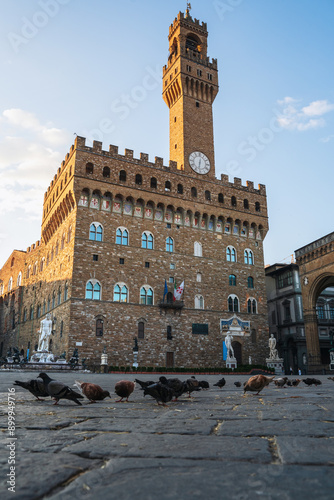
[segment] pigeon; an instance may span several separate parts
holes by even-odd
[[[192,377],[186,380],[187,388],[186,390],[189,394],[189,398],[191,397],[190,394],[195,391],[200,391],[201,389],[199,382],[194,376],[190,376]]]
[[[321,385],[321,381],[317,379],[313,378],[305,378],[307,379],[303,379],[303,381],[306,385],[310,386],[311,385],[316,385],[314,386]]]
[[[74,385],[87,397],[88,400],[89,398],[90,403],[96,403],[96,401],[100,401],[106,399],[104,398],[109,397],[111,398],[109,391],[103,390],[99,385],[91,383],[87,383],[79,381],[76,380]]]
[[[159,406],[161,401],[163,406],[169,406],[165,404],[170,401],[171,401],[174,396],[174,392],[171,388],[160,382],[158,382],[149,386],[144,389],[144,396],[147,395],[151,395],[149,396],[153,397],[157,402]]]
[[[220,379],[216,384],[213,384],[213,386],[218,386],[216,387],[223,388],[221,387],[225,386],[226,382],[224,378]]]
[[[159,382],[164,385],[165,385],[173,390],[174,394],[174,401],[178,401],[177,400],[183,393],[187,391],[187,383],[177,378],[172,378],[168,379],[164,376],[159,377]]]
[[[135,378],[135,382],[139,384],[142,390],[143,390],[150,385],[152,385],[156,383],[155,381],[143,381],[136,379]]]
[[[241,382],[237,381],[238,382],[234,382],[234,385],[239,388],[240,386],[241,388]]]
[[[292,386],[297,387],[301,381],[301,379],[294,379],[291,381],[292,385]]]
[[[115,393],[122,399],[120,399],[115,402],[121,402],[125,397],[127,402],[128,401],[128,397],[131,395],[135,388],[136,382],[131,381],[127,380],[121,380],[115,384]]]
[[[328,377],[328,379],[334,381],[334,377]]]
[[[284,378],[279,378],[274,381],[274,382],[276,386],[281,388],[285,386],[288,381],[288,378],[286,377],[282,377]]]
[[[78,393],[73,390],[68,386],[62,382],[51,379],[45,372],[41,372],[38,377],[42,379],[44,383],[44,387],[46,391],[49,395],[55,399],[55,405],[57,405],[60,399],[67,399],[73,401],[78,405],[82,405],[78,398],[84,398],[84,396]]]
[[[256,375],[251,377],[248,381],[244,383],[244,394],[246,391],[250,391],[254,392],[257,391],[257,396],[260,392],[265,386],[269,385],[269,384],[275,377],[276,376],[269,377],[262,375]]]
[[[39,398],[44,397],[49,397],[49,395],[45,388],[43,380],[40,378],[36,378],[38,379],[33,379],[26,382],[19,381],[15,381],[14,384],[15,385],[19,386],[27,390],[36,397],[38,401],[42,401],[44,400]]]
[[[209,389],[209,383],[207,381],[203,380],[198,382],[200,383],[199,384],[202,389]]]

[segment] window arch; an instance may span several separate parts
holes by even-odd
[[[110,178],[110,168],[107,166],[106,165],[103,169],[103,177],[108,178]]]
[[[201,243],[196,241],[195,243],[194,241],[194,256],[202,257],[202,245]]]
[[[249,265],[253,265],[254,263],[253,253],[250,249],[246,249],[244,252],[244,263]]]
[[[231,203],[232,207],[236,207],[237,205],[237,201],[235,196],[232,196],[231,199]]]
[[[128,289],[126,285],[122,283],[119,283],[114,286],[114,293],[113,298],[114,302],[128,302]]]
[[[182,184],[178,184],[177,187],[177,193],[179,194],[183,194],[183,186]]]
[[[17,286],[20,286],[22,282],[22,272],[19,272],[17,279]]]
[[[13,286],[13,279],[11,276],[8,282],[8,291],[11,291]]]
[[[101,300],[101,287],[100,283],[96,280],[89,280],[86,284],[86,291],[85,298],[89,300]]]
[[[68,284],[66,281],[64,289],[64,300],[65,302],[68,298]]]
[[[170,181],[166,181],[165,184],[165,191],[166,191],[170,192],[171,190],[171,183]]]
[[[138,339],[144,339],[145,324],[144,321],[139,321],[138,324],[138,334],[137,332]]]
[[[157,189],[157,179],[154,177],[152,177],[150,183],[151,188],[153,189]]]
[[[247,300],[247,312],[251,314],[257,314],[257,303],[255,299],[251,298]]]
[[[218,202],[220,203],[224,203],[224,197],[222,193],[219,193],[218,196]]]
[[[226,250],[226,258],[228,262],[235,262],[237,261],[237,257],[236,250],[233,246],[228,246]]]
[[[232,275],[229,275],[229,285],[232,286],[236,286],[237,282],[236,284],[236,276],[234,274],[230,274]]]
[[[57,304],[60,305],[61,303],[61,287],[58,288],[58,293]]]
[[[89,163],[86,164],[86,174],[93,174],[94,169],[94,165],[93,164],[89,162]]]
[[[154,243],[154,239],[152,233],[145,231],[142,235],[142,248],[147,249],[153,249]]]
[[[136,174],[135,179],[135,184],[140,185],[142,185],[142,175],[140,174]]]
[[[196,281],[198,282],[202,282],[202,274],[199,272],[197,272]]]
[[[140,289],[140,304],[143,305],[153,305],[153,292],[152,288],[146,285]]]
[[[196,198],[197,196],[197,189],[194,187],[192,187],[191,190],[191,196]]]
[[[247,284],[248,288],[253,289],[254,287],[254,281],[253,277],[249,276],[247,280]]]
[[[166,251],[169,252],[173,252],[174,250],[174,243],[173,238],[169,237],[167,238],[166,239]]]
[[[89,240],[94,241],[102,242],[103,233],[103,229],[102,225],[97,222],[94,222],[90,225]]]
[[[209,201],[211,200],[211,192],[208,190],[206,190],[205,193],[205,199]]]
[[[104,321],[103,317],[100,316],[96,318],[96,322],[95,326],[96,330],[96,337],[102,337],[104,332]]]
[[[129,242],[129,234],[127,229],[123,227],[119,227],[116,232],[116,244],[127,246],[128,246]]]
[[[255,210],[256,212],[260,212],[261,210],[260,204],[259,202],[255,202]]]
[[[202,295],[195,295],[195,309],[204,309],[204,299]]]
[[[249,209],[249,204],[248,199],[244,199],[244,209]]]
[[[239,300],[237,296],[232,294],[228,298],[228,310],[231,312],[239,312]]]
[[[126,172],[125,170],[121,170],[119,173],[119,181],[124,182],[126,182],[127,176]]]

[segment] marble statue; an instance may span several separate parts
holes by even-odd
[[[270,350],[269,355],[269,359],[278,359],[278,352],[276,348],[276,340],[273,334],[271,334],[271,336],[269,339],[269,348]]]
[[[225,345],[227,349],[227,359],[231,359],[232,357],[234,360],[234,350],[232,346],[232,344],[233,336],[229,333],[228,332],[225,338]]]
[[[40,325],[39,334],[40,332],[38,347],[38,351],[48,351],[49,349],[49,343],[50,337],[52,333],[52,324],[51,315],[48,313],[46,317],[41,321]]]

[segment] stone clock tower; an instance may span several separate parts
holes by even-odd
[[[207,42],[208,34],[206,22],[201,24],[197,19],[192,19],[188,8],[185,15],[180,12],[169,29],[169,54],[168,63],[163,70],[163,97],[170,110],[170,160],[176,161],[178,169],[198,177],[215,178],[214,142],[212,104],[218,92],[218,79],[217,60],[210,60],[207,54]]]

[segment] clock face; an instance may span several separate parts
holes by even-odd
[[[209,172],[210,170],[210,162],[207,156],[201,152],[197,151],[193,151],[189,156],[189,163],[192,169],[197,173],[201,174],[205,174]]]

